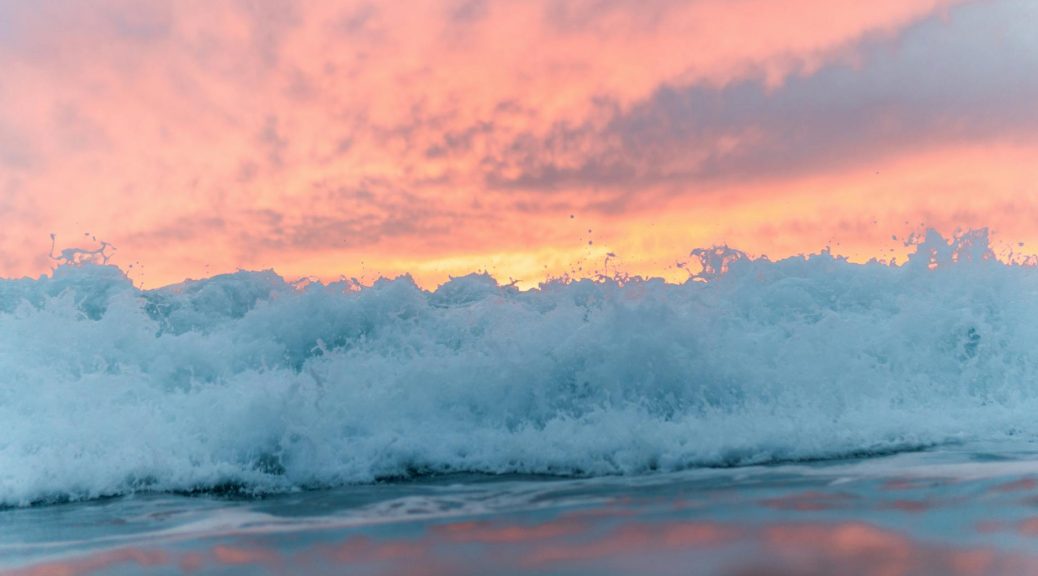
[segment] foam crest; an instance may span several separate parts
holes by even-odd
[[[0,504],[12,505],[150,490],[179,491],[223,489],[263,492],[372,481],[380,478],[459,471],[498,473],[609,474],[877,453],[942,443],[1038,433],[1033,416],[1038,399],[1038,269],[1001,263],[993,257],[984,232],[948,241],[931,232],[905,265],[853,264],[827,253],[772,262],[724,249],[702,250],[703,272],[682,285],[640,279],[551,282],[529,292],[501,285],[485,274],[456,278],[434,291],[422,290],[406,277],[359,288],[350,283],[292,285],[271,272],[242,272],[141,292],[115,267],[93,264],[60,267],[48,278],[0,281]]]

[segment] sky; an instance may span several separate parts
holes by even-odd
[[[904,256],[906,236],[929,226],[944,233],[989,226],[1003,257],[1038,248],[1038,183],[1038,4],[1030,0],[405,0],[394,2],[285,0],[0,0],[0,277],[35,276],[50,271],[51,232],[59,248],[95,249],[102,240],[116,247],[111,260],[148,288],[234,270],[272,268],[286,277],[373,279],[409,273],[424,287],[476,270],[528,287],[553,276],[626,273],[683,280],[691,249],[723,243],[773,259],[830,248],[856,261]]]

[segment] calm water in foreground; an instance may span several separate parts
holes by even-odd
[[[694,471],[638,477],[583,479],[459,476],[291,494],[252,500],[207,496],[141,495],[105,500],[0,511],[0,573],[10,575],[149,574],[709,574],[752,575],[834,574],[1038,574],[1038,445],[1022,443],[1014,447],[970,445],[865,459],[789,465]]]

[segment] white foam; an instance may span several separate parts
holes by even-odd
[[[148,490],[209,489],[230,483],[256,492],[369,481],[387,476],[456,471],[606,474],[870,453],[956,440],[1032,435],[1038,430],[1038,269],[1004,264],[991,258],[983,232],[947,242],[932,233],[906,265],[852,264],[826,253],[776,262],[726,256],[705,281],[675,285],[656,280],[554,282],[527,292],[499,286],[490,277],[474,275],[453,280],[430,293],[407,279],[383,280],[361,290],[346,284],[292,286],[271,272],[242,272],[142,293],[112,266],[60,266],[51,277],[0,282],[0,503],[9,505]]]

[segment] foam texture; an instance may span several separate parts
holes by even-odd
[[[422,290],[406,277],[361,287],[353,283],[294,285],[270,272],[241,272],[149,291],[138,290],[118,268],[90,264],[60,266],[49,277],[0,281],[0,504],[13,506],[135,492],[234,489],[252,493],[329,486],[425,473],[471,472],[597,475],[870,454],[957,441],[1036,435],[1038,427],[1038,268],[1005,264],[992,257],[984,231],[948,241],[931,232],[905,265],[852,264],[828,253],[773,262],[726,250],[700,250],[705,273],[682,285],[642,279],[549,282],[528,292],[501,285],[485,274],[456,278],[433,291]]]

